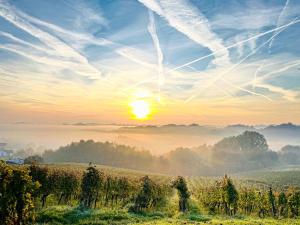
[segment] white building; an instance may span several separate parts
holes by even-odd
[[[7,143],[0,143],[0,158],[7,158],[11,157],[12,153],[13,153],[12,151],[5,148],[7,145]]]
[[[18,158],[13,158],[15,159],[10,159],[6,161],[6,163],[11,164],[18,164],[19,165],[24,164],[24,159]]]

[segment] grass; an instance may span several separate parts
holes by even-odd
[[[190,212],[184,214],[180,213],[171,217],[168,216],[161,212],[152,212],[136,214],[125,211],[120,209],[116,210],[110,209],[98,209],[94,210],[90,209],[83,209],[78,207],[62,206],[54,206],[43,209],[38,212],[37,223],[35,224],[52,225],[89,225],[132,225],[136,224],[147,225],[167,225],[174,224],[183,225],[181,224],[192,225],[202,224],[223,225],[300,225],[300,219],[280,219],[276,220],[271,218],[262,219],[255,217],[244,217],[238,216],[234,217],[220,216],[208,216]]]
[[[136,224],[147,225],[167,225],[174,224],[183,225],[181,224],[192,225],[202,224],[223,225],[300,225],[300,219],[277,219],[267,218],[263,219],[253,216],[239,216],[231,217],[216,215],[203,215],[203,210],[199,208],[199,204],[195,201],[191,200],[189,206],[190,212],[183,214],[177,212],[177,201],[173,197],[168,203],[168,205],[159,211],[140,213],[139,214],[129,213],[127,209],[118,208],[114,209],[110,208],[103,208],[92,210],[85,209],[75,206],[57,206],[57,201],[50,196],[47,202],[48,207],[37,210],[37,224],[50,225],[89,225],[132,225]],[[300,186],[300,171],[255,171],[232,176],[237,186],[242,185],[269,185],[281,187],[292,182],[296,186]],[[108,174],[115,176],[125,176],[137,180],[146,174],[149,174],[151,178],[157,182],[168,183],[173,179],[173,176],[149,173],[144,172],[97,165],[97,168]],[[212,185],[218,177],[187,177],[188,184],[191,191],[196,190],[199,186],[206,185]],[[86,169],[87,164],[51,164],[47,167],[54,168],[71,169],[81,173]]]

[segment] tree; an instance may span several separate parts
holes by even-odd
[[[269,189],[268,196],[269,202],[271,206],[271,212],[274,218],[275,217],[276,217],[277,212],[275,198],[275,194],[274,196],[273,191],[271,187]]]
[[[253,131],[246,131],[242,134],[237,136],[237,139],[239,143],[240,147],[242,151],[258,151],[256,152],[267,151],[268,149],[268,145],[266,140],[264,136],[261,134],[257,132]]]
[[[34,182],[29,174],[29,172],[26,168],[18,167],[11,167],[1,162],[0,167],[0,218],[1,224],[8,225],[14,224],[18,225],[22,225],[31,223],[35,220],[34,210],[33,212],[34,206],[33,197],[40,186],[38,182]]]
[[[47,197],[51,194],[55,193],[57,190],[59,180],[60,176],[60,172],[61,171],[57,170],[50,171],[47,167],[43,167],[39,166],[33,164],[33,165],[30,166],[30,175],[34,181],[38,181],[41,185],[41,186],[37,194],[41,197],[42,206],[43,208],[46,204]]]
[[[29,156],[24,159],[24,164],[40,164],[44,162],[43,158],[41,156],[37,155],[32,155],[34,156]]]
[[[141,179],[142,183],[142,186],[135,200],[135,202],[133,207],[133,211],[138,212],[150,207],[151,202],[154,189],[154,182],[147,176],[146,176]]]
[[[100,189],[103,182],[103,174],[94,167],[90,165],[87,169],[87,170],[84,174],[82,179],[81,190],[81,203],[83,206],[91,208],[93,202],[95,207],[98,200],[99,192]]]
[[[294,190],[290,191],[288,198],[288,204],[291,215],[291,217],[295,217],[299,215],[300,199],[300,191],[299,191]]]
[[[182,212],[186,212],[188,209],[188,200],[190,196],[190,194],[188,190],[187,184],[184,178],[180,176],[172,183],[172,187],[176,188],[178,192],[179,200],[179,210]]]
[[[287,213],[287,205],[288,201],[285,193],[283,192],[281,192],[278,197],[278,205],[279,209],[278,210],[279,216],[281,216],[286,217]]]
[[[59,179],[58,184],[57,191],[60,196],[59,197],[58,204],[60,204],[62,200],[64,203],[68,203],[70,200],[72,195],[74,195],[77,193],[79,186],[79,179],[76,175],[76,174],[70,171],[61,171],[58,178]]]
[[[238,192],[235,187],[231,179],[230,179],[226,174],[220,184],[221,189],[222,193],[222,199],[224,207],[225,213],[228,215],[232,215],[236,214],[237,210],[237,206],[238,200],[239,199]]]
[[[268,205],[269,203],[268,196],[267,194],[262,192],[258,192],[257,199],[258,215],[260,218],[264,218],[266,215],[268,211]]]
[[[251,214],[255,207],[256,201],[257,201],[256,197],[256,193],[255,193],[254,189],[245,189],[241,191],[240,190],[239,199],[239,203],[240,207],[244,212],[246,214]]]

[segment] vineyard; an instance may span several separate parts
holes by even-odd
[[[1,224],[152,224],[199,224],[203,223],[218,224],[300,224],[299,216],[300,200],[300,171],[277,172],[273,171],[257,172],[250,174],[236,174],[231,177],[225,175],[221,177],[176,177],[165,175],[139,172],[131,170],[83,164],[52,164],[46,165],[12,166],[1,162],[0,169],[0,218]]]

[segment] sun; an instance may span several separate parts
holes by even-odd
[[[136,100],[132,102],[131,102],[130,106],[132,107],[132,112],[136,119],[147,119],[150,113],[150,105],[147,101],[143,100]]]

